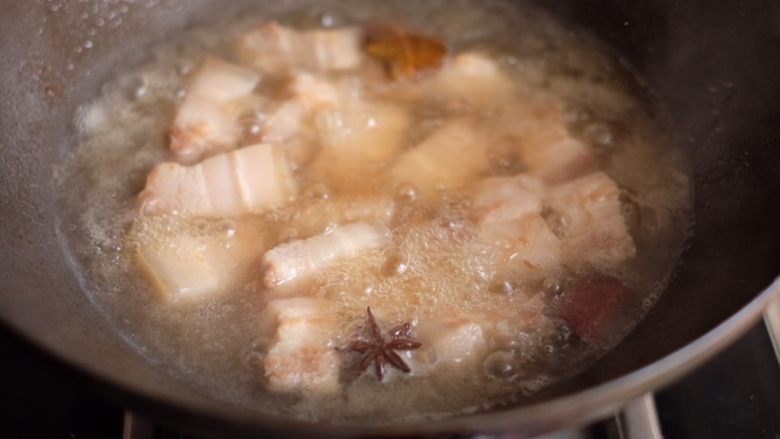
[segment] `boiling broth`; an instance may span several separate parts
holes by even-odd
[[[431,2],[301,2],[296,7],[266,6],[202,29],[191,29],[152,49],[149,62],[130,70],[104,87],[99,97],[81,108],[76,121],[83,142],[62,170],[63,187],[87,187],[87,193],[62,195],[61,204],[68,220],[65,232],[90,281],[89,299],[140,353],[185,382],[228,404],[304,418],[348,422],[370,419],[380,422],[400,422],[472,412],[501,404],[516,403],[544,387],[580,372],[621,340],[644,315],[665,288],[691,226],[691,193],[687,163],[646,105],[648,94],[605,48],[529,6],[518,7],[515,2]],[[242,280],[200,300],[165,304],[142,274],[134,254],[139,242],[171,239],[178,234],[215,237],[218,246],[232,248],[248,237],[262,249],[323,233],[346,221],[315,220],[308,212],[320,212],[331,203],[379,198],[392,200],[394,212],[387,225],[392,234],[391,244],[338,262],[318,272],[310,295],[328,301],[340,324],[333,347],[343,347],[363,329],[366,306],[376,309],[384,327],[409,320],[417,329],[444,314],[508,313],[512,319],[543,314],[565,295],[582,271],[576,269],[505,294],[495,289],[501,250],[481,239],[468,187],[424,193],[408,185],[391,184],[380,178],[385,163],[348,173],[304,159],[291,158],[300,194],[296,200],[261,214],[217,219],[156,218],[139,220],[133,203],[153,165],[170,159],[167,134],[178,106],[186,99],[189,80],[208,53],[230,58],[232,44],[247,31],[273,18],[293,28],[361,26],[378,20],[397,23],[441,37],[451,54],[475,51],[488,54],[529,97],[553,97],[562,105],[568,130],[593,151],[599,167],[621,187],[621,210],[636,248],[636,255],[609,272],[635,293],[608,332],[596,340],[582,341],[555,318],[529,324],[519,340],[502,340],[489,333],[489,352],[506,351],[505,342],[522,358],[522,372],[504,380],[484,372],[491,367],[482,360],[468,366],[450,365],[417,375],[395,373],[383,382],[368,373],[343,372],[338,393],[305,395],[267,392],[261,369],[271,339],[260,330],[268,300],[257,259],[235,268]],[[399,85],[374,89],[374,96],[405,108],[413,117],[403,148],[409,149],[453,118],[470,117],[487,130],[506,123],[495,109],[452,105],[439,98],[409,99]],[[483,176],[512,176],[525,170],[513,157],[511,141],[495,138],[486,154],[489,165]],[[261,82],[260,90],[271,96],[277,84]],[[259,121],[249,117],[243,127],[250,134]],[[372,72],[358,72],[370,81],[378,81]],[[357,361],[348,355],[345,365]]]

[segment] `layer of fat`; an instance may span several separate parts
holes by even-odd
[[[145,217],[137,220],[131,233],[133,253],[140,268],[162,300],[169,302],[188,302],[227,293],[232,289],[242,288],[245,283],[251,280],[254,267],[267,248],[266,230],[259,221],[251,219],[208,221],[188,221],[172,217]]]

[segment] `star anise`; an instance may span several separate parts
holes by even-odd
[[[351,352],[356,352],[364,355],[359,364],[361,375],[373,364],[377,378],[382,381],[385,374],[385,365],[387,364],[405,373],[409,373],[411,369],[396,351],[410,351],[420,348],[422,344],[410,338],[411,326],[409,322],[396,326],[388,331],[389,339],[383,335],[381,328],[372,313],[370,307],[367,307],[367,320],[372,340],[368,341],[362,340],[357,340],[350,343],[345,350]]]

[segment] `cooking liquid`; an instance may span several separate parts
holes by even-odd
[[[407,2],[370,2],[352,1],[303,2],[292,11],[275,11],[273,5],[205,29],[192,29],[153,50],[152,60],[107,84],[98,99],[83,106],[76,120],[84,141],[63,170],[63,187],[87,187],[86,193],[64,194],[61,201],[69,226],[65,231],[90,281],[89,299],[143,355],[184,381],[227,403],[273,413],[342,422],[370,419],[379,422],[397,422],[469,412],[515,402],[549,384],[578,373],[621,340],[644,315],[665,288],[690,227],[691,195],[686,162],[643,104],[643,89],[594,41],[576,37],[541,12],[506,1],[458,2],[435,0],[412,5]],[[524,332],[520,347],[493,334],[488,338],[490,351],[507,352],[511,343],[523,370],[509,380],[491,375],[482,360],[472,367],[449,367],[423,377],[396,374],[383,384],[369,374],[345,382],[341,393],[323,398],[270,394],[263,388],[260,366],[269,340],[260,335],[258,320],[265,301],[257,264],[241,266],[247,280],[205,300],[165,305],[141,276],[132,256],[137,237],[166,240],[172,231],[219,236],[220,244],[230,248],[247,229],[263,247],[323,232],[332,225],[308,220],[300,213],[329,201],[380,194],[393,200],[397,209],[390,224],[394,245],[339,264],[318,274],[313,296],[328,299],[344,324],[337,344],[346,344],[364,322],[366,305],[382,311],[382,321],[388,326],[410,319],[413,323],[451,313],[510,312],[510,316],[532,315],[566,294],[567,279],[554,279],[516,294],[497,293],[491,282],[498,269],[494,249],[478,239],[478,229],[469,219],[469,202],[462,191],[444,191],[431,198],[372,179],[374,168],[342,181],[337,174],[323,185],[303,161],[295,172],[303,194],[291,204],[262,215],[218,220],[145,220],[133,227],[134,199],[153,165],[169,159],[167,136],[177,106],[186,95],[187,80],[207,53],[229,56],[228,48],[241,34],[271,17],[295,28],[361,25],[376,19],[399,22],[443,38],[452,54],[475,48],[489,52],[515,80],[531,93],[547,93],[563,101],[570,130],[596,152],[600,167],[624,189],[624,215],[637,247],[637,256],[612,273],[638,293],[612,334],[594,344],[572,339],[567,328],[548,322]],[[447,118],[464,114],[494,124],[499,116],[431,101],[411,108],[414,122],[408,137],[411,146]],[[491,175],[513,175],[523,170],[499,142],[491,149]],[[245,128],[250,134],[258,121],[248,116]]]

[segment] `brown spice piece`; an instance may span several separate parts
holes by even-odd
[[[555,307],[554,316],[563,319],[578,336],[589,343],[596,343],[612,331],[616,330],[615,325],[620,322],[620,317],[625,315],[629,308],[636,293],[625,285],[621,280],[604,274],[596,274],[578,280],[565,292]]]
[[[402,27],[378,24],[367,27],[363,48],[369,57],[374,58],[382,64],[391,79],[396,80],[409,78],[421,71],[440,67],[447,52],[446,47],[441,40],[412,32]]]
[[[408,322],[395,327],[388,331],[390,339],[386,340],[369,306],[366,313],[372,341],[358,340],[351,342],[344,350],[348,352],[356,352],[364,355],[359,364],[361,375],[373,364],[377,378],[382,382],[385,372],[385,365],[387,364],[405,373],[409,373],[411,369],[396,351],[406,351],[415,350],[422,346],[420,342],[410,339],[411,326]]]

